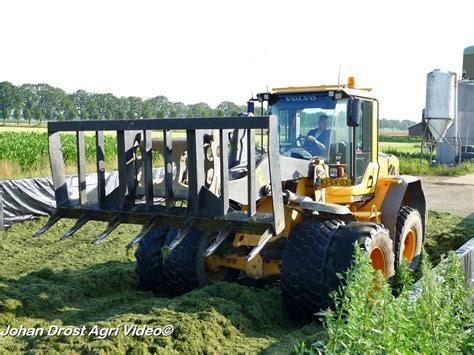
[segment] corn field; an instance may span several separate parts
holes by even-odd
[[[18,164],[23,172],[28,172],[42,168],[47,165],[49,161],[48,146],[48,133],[26,132],[0,132],[0,161],[9,161]],[[72,165],[76,163],[76,136],[73,134],[61,134],[62,149],[65,165]],[[104,135],[105,145],[105,151],[106,159],[116,157],[117,152],[116,137]],[[96,153],[95,144],[95,135],[85,136],[86,148],[86,159],[89,161],[95,160]]]

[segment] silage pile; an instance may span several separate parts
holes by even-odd
[[[275,351],[290,351],[296,339],[301,340],[322,330],[319,324],[302,325],[292,322],[283,307],[278,286],[274,285],[255,287],[245,285],[224,283],[215,285],[175,298],[157,297],[151,293],[139,290],[135,275],[133,256],[125,253],[125,244],[137,232],[138,226],[122,226],[107,240],[99,246],[90,245],[91,238],[104,227],[102,223],[89,223],[75,236],[64,242],[58,242],[57,238],[72,222],[63,220],[46,235],[38,239],[31,238],[31,233],[41,226],[43,220],[24,223],[1,233],[0,260],[0,332],[8,326],[17,327],[21,326],[47,329],[52,325],[92,329],[95,325],[100,329],[121,328],[117,333],[100,340],[96,335],[76,336],[0,337],[0,351],[10,351],[47,350],[77,352],[125,352],[133,350],[143,352],[171,352],[192,353],[206,351],[222,352],[229,351],[251,352],[264,350]],[[135,325],[155,329],[171,324],[175,331],[169,336],[153,336],[125,335],[124,328]]]
[[[325,336],[320,323],[305,324],[291,321],[283,306],[278,284],[255,287],[259,283],[232,284],[224,283],[215,285],[175,298],[159,297],[139,289],[135,274],[133,253],[126,254],[125,245],[138,232],[139,226],[121,226],[99,246],[89,244],[96,234],[105,228],[104,223],[90,222],[71,238],[63,242],[58,241],[59,236],[72,225],[73,221],[61,221],[42,237],[35,239],[30,236],[46,221],[42,219],[17,225],[0,234],[0,333],[9,325],[13,327],[31,327],[48,329],[50,325],[93,328],[122,328],[119,333],[100,339],[96,336],[78,336],[0,337],[0,352],[14,351],[99,352],[178,352],[182,353],[211,352],[252,352],[263,351],[289,353],[297,341],[310,343]],[[430,213],[426,245],[432,261],[437,261],[440,254],[459,247],[474,234],[474,220],[457,217],[443,213]],[[124,335],[123,328],[132,326],[156,328],[172,325],[175,331],[169,337]]]

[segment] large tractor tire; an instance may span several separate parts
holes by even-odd
[[[354,243],[357,242],[367,253],[372,260],[374,268],[379,269],[388,279],[395,274],[393,244],[386,229],[379,225],[372,223],[346,223],[336,220],[306,220],[295,226],[289,236],[282,258],[281,281],[281,290],[284,301],[292,316],[300,318],[310,318],[314,313],[332,306],[333,304],[330,293],[338,288],[342,281],[338,278],[337,273],[345,273],[354,262]]]
[[[168,292],[172,295],[180,295],[216,282],[223,281],[234,281],[239,277],[240,271],[234,269],[224,268],[213,270],[206,266],[205,259],[203,254],[207,248],[215,238],[216,234],[205,232],[200,232],[196,230],[191,230],[181,243],[165,257],[164,264],[164,277]],[[174,229],[169,232],[173,237],[177,235],[178,230]]]
[[[149,232],[139,241],[137,249],[135,253],[136,261],[136,266],[135,270],[138,274],[140,286],[145,290],[156,292],[162,291],[163,285],[163,256],[162,249],[165,243],[166,236],[171,229],[158,227],[153,229]]]
[[[423,224],[422,219],[418,211],[410,207],[401,207],[398,213],[396,226],[395,245],[395,255],[396,253],[395,264],[397,268],[403,260],[408,260],[410,270],[415,270],[419,263],[423,240]]]
[[[174,295],[182,294],[218,281],[235,281],[241,273],[237,270],[224,268],[213,270],[206,266],[203,254],[210,243],[214,240],[216,235],[195,230],[191,230],[181,243],[172,251],[166,248],[177,235],[179,229],[171,228],[155,228],[149,232],[140,240],[135,254],[137,262],[135,269],[139,277],[140,286],[146,290]]]

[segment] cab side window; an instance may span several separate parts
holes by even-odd
[[[367,167],[371,160],[372,144],[372,129],[373,101],[363,101],[362,106],[362,116],[358,126],[355,130],[355,144],[356,154],[355,170],[356,174],[355,179],[356,184],[360,183]]]
[[[290,127],[289,122],[289,114],[288,110],[281,110],[279,111],[278,120],[279,126],[278,126],[280,142],[283,143],[289,143],[290,141],[290,136],[289,131]]]

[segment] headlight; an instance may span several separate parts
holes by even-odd
[[[337,178],[338,176],[338,168],[336,167],[333,167],[329,168],[329,177],[332,178]]]

